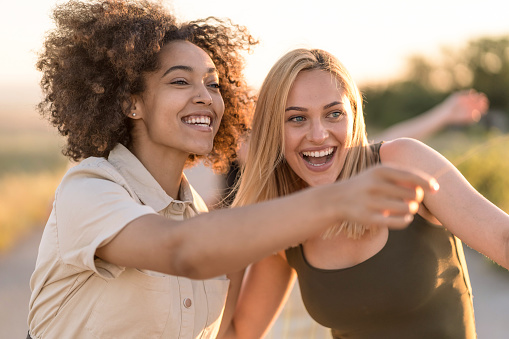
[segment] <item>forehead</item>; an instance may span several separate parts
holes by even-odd
[[[163,67],[167,66],[182,65],[187,65],[196,67],[211,68],[215,68],[213,61],[205,51],[191,42],[180,40],[173,41],[163,46],[160,51],[158,57],[160,62]]]
[[[290,90],[287,101],[287,104],[292,103],[292,105],[300,103],[329,101],[344,97],[345,93],[338,80],[334,75],[326,71],[320,70],[308,70],[304,71],[301,71],[297,76]]]

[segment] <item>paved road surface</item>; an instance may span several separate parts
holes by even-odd
[[[17,339],[26,338],[27,327],[26,323],[27,309],[30,295],[29,286],[29,281],[31,273],[34,268],[38,245],[41,235],[39,230],[28,236],[14,249],[10,252],[0,256],[0,339]],[[486,259],[473,250],[466,248],[465,253],[467,258],[470,276],[473,288],[477,330],[479,339],[509,339],[509,271],[498,268],[488,263]]]

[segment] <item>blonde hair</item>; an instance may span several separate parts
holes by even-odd
[[[314,70],[323,70],[335,76],[338,81],[340,88],[350,101],[353,114],[353,129],[350,143],[344,166],[337,180],[348,178],[360,172],[374,163],[374,157],[367,140],[362,105],[362,97],[356,85],[348,71],[340,61],[332,55],[325,51],[317,49],[296,49],[288,53],[278,60],[269,72],[261,87],[253,118],[251,134],[249,138],[249,149],[243,169],[236,197],[232,206],[241,206],[272,199],[290,194],[308,186],[293,170],[284,159],[284,119],[285,107],[289,92],[298,74],[303,71]],[[324,233],[324,237],[328,237],[338,234],[342,231],[346,231],[349,237],[358,238],[363,234],[368,227],[345,220],[329,229]]]

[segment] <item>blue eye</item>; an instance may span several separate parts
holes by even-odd
[[[329,113],[329,116],[332,118],[338,118],[342,117],[345,113],[342,111],[336,111]]]
[[[221,86],[217,83],[213,83],[208,85],[211,87],[217,89],[221,89]]]
[[[288,121],[295,122],[301,122],[305,121],[305,118],[302,116],[293,116],[289,118]]]

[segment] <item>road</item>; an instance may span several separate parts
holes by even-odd
[[[37,230],[25,238],[11,251],[0,256],[0,339],[26,338],[27,325],[26,321],[28,305],[30,295],[29,286],[29,281],[31,273],[34,268],[41,231]],[[497,267],[475,251],[465,248],[469,271],[473,289],[478,339],[509,339],[509,271]]]

